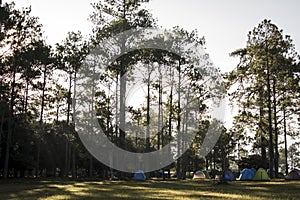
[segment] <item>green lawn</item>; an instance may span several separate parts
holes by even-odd
[[[219,185],[214,185],[209,182],[198,182],[189,180],[181,181],[174,180],[168,181],[149,180],[145,182],[125,181],[86,181],[82,182],[50,180],[49,181],[35,180],[0,180],[0,199],[24,199],[28,200],[39,199],[43,200],[48,199],[93,199],[97,200],[124,199],[167,199],[171,200],[176,199],[240,199],[244,200],[265,199],[300,199],[300,181],[288,182],[283,181],[269,182],[235,182]]]

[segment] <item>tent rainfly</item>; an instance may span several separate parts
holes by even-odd
[[[196,171],[193,176],[193,179],[210,179],[210,177],[207,171],[203,170],[198,170],[200,171]]]
[[[256,172],[256,171],[257,170],[253,169],[246,168],[242,170],[240,175],[238,179],[236,180],[252,180]]]
[[[267,173],[263,168],[259,168],[253,178],[253,180],[258,181],[269,181],[270,179]]]
[[[231,170],[227,170],[225,174],[225,177],[226,181],[235,181],[235,177],[232,172]]]
[[[141,181],[145,181],[146,179],[145,173],[141,170],[140,170],[136,172],[135,173],[133,177],[133,180]]]
[[[287,180],[300,180],[300,171],[299,171],[295,169],[291,171],[290,171],[286,177],[284,178]]]

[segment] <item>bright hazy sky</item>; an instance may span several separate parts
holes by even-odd
[[[229,57],[229,53],[237,49],[245,46],[248,32],[261,21],[266,18],[272,20],[279,28],[284,30],[284,33],[290,35],[294,41],[297,51],[300,52],[300,26],[299,28],[300,16],[299,11],[300,5],[300,1],[296,0],[152,0],[149,5],[151,13],[158,19],[158,24],[164,27],[169,28],[177,25],[188,30],[197,29],[200,36],[204,36],[206,40],[206,48],[216,66],[220,68],[223,72],[228,71],[234,68],[239,60]],[[32,15],[39,17],[41,22],[44,26],[45,35],[48,37],[48,43],[52,45],[62,41],[66,36],[68,31],[74,31],[81,30],[85,36],[91,32],[91,25],[87,19],[92,12],[91,2],[96,2],[96,0],[15,0],[17,7],[32,6]],[[9,0],[3,0],[3,3],[12,1]]]

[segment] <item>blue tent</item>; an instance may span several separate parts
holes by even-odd
[[[228,181],[235,181],[235,177],[232,172],[231,170],[227,170],[225,174],[225,180]]]
[[[249,169],[254,173],[254,176],[257,171],[255,168],[254,168]]]
[[[135,173],[133,177],[133,180],[144,181],[146,180],[146,177],[144,172],[140,170],[136,172]]]
[[[256,172],[256,170],[254,168],[250,169],[246,168],[242,170],[238,180],[252,180]]]

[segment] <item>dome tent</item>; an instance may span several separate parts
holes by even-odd
[[[143,181],[147,180],[146,179],[145,173],[141,170],[140,170],[136,172],[135,173],[133,177],[133,180]]]
[[[239,180],[252,180],[256,172],[257,171],[253,171],[255,170],[253,169],[246,168],[242,170],[240,175],[238,179]]]
[[[269,181],[270,179],[267,173],[263,168],[259,168],[253,178],[253,180],[258,181]]]
[[[296,170],[297,169],[293,169],[293,170],[289,172],[287,176],[284,178],[287,180],[300,180],[300,171]]]
[[[252,171],[254,175],[255,175],[255,174],[257,170],[254,168],[249,169]]]
[[[207,171],[203,170],[198,170],[200,171],[196,171],[193,176],[193,179],[210,179],[209,173]]]
[[[235,181],[235,177],[232,172],[231,170],[227,170],[225,174],[225,180],[228,181]]]

